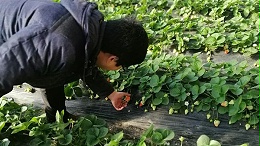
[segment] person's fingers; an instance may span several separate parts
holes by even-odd
[[[125,96],[131,96],[131,94],[127,93],[125,93]]]
[[[115,109],[119,111],[123,109],[125,107],[121,106],[119,107],[115,107]]]

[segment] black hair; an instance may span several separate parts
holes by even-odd
[[[132,17],[130,18],[125,18],[113,20],[109,20],[107,21],[103,37],[101,51],[112,54],[118,57],[117,64],[115,65],[119,66],[121,65],[124,67],[128,67],[128,66],[141,63],[144,60],[147,53],[148,43],[148,37],[146,32],[141,23],[137,21],[133,18]]]

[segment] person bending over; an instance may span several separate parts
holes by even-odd
[[[148,36],[142,25],[137,21],[133,19],[120,19],[104,21],[104,16],[98,9],[97,4],[90,2],[75,0],[61,0],[59,4],[48,0],[0,0],[0,96],[1,97],[12,90],[14,85],[18,85],[26,82],[34,87],[43,89],[43,99],[46,106],[45,109],[47,120],[51,122],[55,121],[55,115],[57,111],[65,110],[64,119],[65,121],[72,115],[66,110],[65,101],[64,85],[73,81],[82,79],[85,84],[97,94],[101,97],[108,97],[116,110],[122,110],[128,103],[122,104],[122,97],[131,95],[125,92],[116,92],[113,88],[106,80],[99,69],[108,70],[118,70],[118,69],[143,62],[147,52],[148,44]]]

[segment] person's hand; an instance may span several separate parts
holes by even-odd
[[[129,93],[123,92],[119,92],[115,91],[108,96],[108,97],[111,101],[112,104],[116,110],[121,110],[125,107],[127,106],[128,101],[124,100],[124,98],[122,97],[126,96],[130,97],[131,95]]]

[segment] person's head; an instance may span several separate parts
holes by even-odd
[[[106,22],[106,25],[103,38],[100,52],[98,55],[96,65],[97,63],[97,66],[105,70],[116,70],[121,68],[122,67],[127,67],[131,65],[139,64],[140,63],[144,60],[147,53],[148,43],[148,37],[146,32],[141,24],[134,19],[132,18],[123,18],[125,19],[110,20]]]

